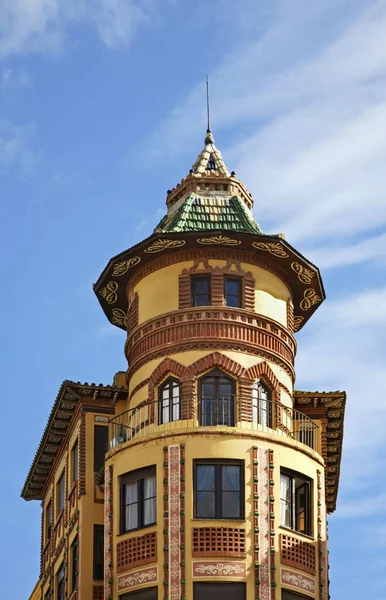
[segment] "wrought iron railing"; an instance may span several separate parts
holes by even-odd
[[[267,400],[260,400],[230,395],[202,395],[196,396],[172,398],[169,406],[159,401],[145,402],[114,417],[109,422],[109,450],[122,443],[154,434],[162,435],[177,430],[205,427],[234,427],[245,430],[275,433],[279,435],[291,438],[320,453],[320,438],[318,425],[307,416],[295,409],[286,406],[278,402]],[[250,407],[250,414],[248,418],[239,419],[240,405]]]

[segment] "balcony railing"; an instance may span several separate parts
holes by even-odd
[[[309,417],[298,411],[275,401],[238,397],[231,395],[200,395],[202,396],[176,397],[167,403],[159,401],[145,402],[116,416],[109,421],[109,450],[122,443],[154,434],[162,435],[178,430],[206,427],[213,428],[235,427],[241,429],[250,431],[274,433],[278,435],[291,438],[320,453],[320,444],[319,427]],[[249,416],[241,420],[236,416],[241,405],[250,407]]]

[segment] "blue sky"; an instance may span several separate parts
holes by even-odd
[[[289,242],[321,267],[328,298],[298,337],[297,389],[347,390],[348,396],[343,463],[338,508],[330,520],[331,599],[386,598],[386,486],[384,482],[386,407],[386,228],[386,1],[359,0],[195,0],[1,0],[0,5],[0,209],[2,349],[3,491],[1,495],[3,595],[23,600],[29,596],[38,575],[40,534],[40,503],[23,501],[18,497],[62,379],[109,383],[115,371],[125,369],[124,333],[107,323],[91,288],[109,258],[147,236],[164,213],[165,192],[187,173],[203,144],[205,125],[205,72],[210,74],[213,131],[228,167],[236,172],[255,197],[255,216],[265,232],[284,232]]]

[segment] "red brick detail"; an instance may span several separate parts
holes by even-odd
[[[224,306],[224,277],[222,271],[220,267],[216,267],[213,271],[211,277],[211,306]]]
[[[79,438],[79,497],[86,494],[86,426],[85,413],[83,412],[81,416],[81,420]]]
[[[164,519],[163,524],[163,564],[164,582],[168,582],[169,578],[169,561],[168,563],[169,555],[168,551],[169,537],[169,514],[168,510],[169,476],[168,447],[164,445],[163,450],[163,515]],[[164,594],[163,596],[164,600],[168,600],[168,590],[165,584],[164,589]]]
[[[275,514],[274,512],[275,508],[274,485],[274,451],[270,449],[268,452],[268,456],[269,462],[268,466],[269,488],[269,513],[270,535],[270,557],[271,579],[271,600],[276,600],[276,572],[275,557],[276,553],[275,544]]]
[[[157,561],[157,537],[156,532],[155,532],[131,538],[122,541],[117,544],[117,572],[121,572],[130,568],[155,562]]]
[[[248,377],[244,376],[239,378],[238,382],[239,384],[239,421],[245,421],[252,422],[252,398],[253,380]]]
[[[149,379],[149,401],[155,400],[155,389],[162,381],[168,375],[174,375],[177,379],[181,380],[187,376],[188,372],[187,368],[180,363],[170,358],[165,358],[158,366],[153,372]]]
[[[258,464],[258,451],[257,447],[253,447],[252,452],[253,461],[252,470],[253,475],[252,479],[253,501],[253,526],[254,524],[253,532],[254,564],[254,576],[255,598],[260,598],[260,542],[259,519],[259,490],[258,477],[259,473]]]
[[[138,293],[134,292],[129,300],[128,319],[128,329],[131,333],[134,328],[138,326],[139,316],[139,306]]]
[[[104,589],[103,585],[94,585],[93,587],[93,591],[92,600],[103,600],[104,598]],[[71,599],[72,600],[72,596]]]
[[[201,528],[192,528],[192,556],[197,557],[227,557],[242,558],[246,557],[246,538],[244,529],[240,529],[220,527],[205,527]]]
[[[246,310],[255,312],[255,280],[250,272],[245,274],[243,281],[243,306]]]
[[[289,331],[293,334],[294,332],[294,307],[291,299],[287,299],[287,327]]]
[[[250,378],[253,381],[260,378],[264,379],[269,386],[273,389],[275,396],[278,395],[280,396],[280,383],[278,379],[275,375],[270,367],[267,362],[263,361],[249,368],[246,372],[246,376]],[[279,398],[274,398],[275,400],[279,400]]]
[[[186,529],[185,518],[186,502],[185,500],[186,496],[185,479],[186,475],[185,470],[185,444],[180,444],[180,480],[181,502],[180,520],[181,536],[181,550],[180,557],[181,561],[180,565],[181,585],[181,599],[186,597],[186,534]]]
[[[285,534],[280,534],[280,541],[281,563],[284,565],[291,566],[298,569],[312,574],[316,574],[316,557],[315,548],[313,544],[299,539],[293,536]]]
[[[179,309],[183,309],[191,307],[191,284],[190,275],[187,269],[184,269],[179,277]]]
[[[213,368],[218,367],[236,377],[244,375],[245,371],[244,367],[235,361],[218,352],[214,352],[198,360],[188,367],[189,371],[193,376],[197,376]]]

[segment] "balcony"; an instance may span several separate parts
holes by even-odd
[[[294,440],[315,451],[320,453],[320,441],[319,426],[307,416],[300,412],[275,401],[262,400],[251,407],[250,420],[239,420],[237,415],[242,404],[251,406],[253,399],[230,395],[202,395],[185,397],[176,396],[168,406],[159,401],[151,402],[145,402],[116,416],[109,421],[109,450],[113,449],[123,443],[156,435],[162,436],[178,431],[196,429],[204,429],[208,432],[223,431],[229,428],[246,431],[253,433],[269,433]]]

